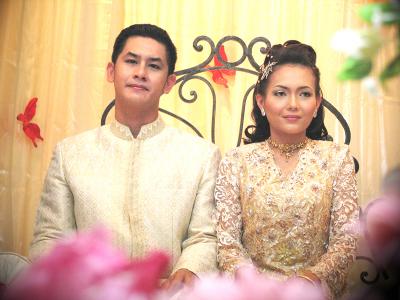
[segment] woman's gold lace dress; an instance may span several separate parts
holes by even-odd
[[[321,279],[323,285],[332,296],[338,296],[344,287],[348,269],[355,256],[357,234],[355,230],[359,215],[358,196],[354,171],[354,163],[347,146],[340,146],[332,142],[310,140],[306,147],[299,152],[299,161],[292,173],[284,177],[274,161],[273,154],[266,141],[232,149],[221,162],[215,192],[218,222],[217,226],[219,267],[224,271],[233,273],[240,265],[252,264],[259,270],[277,278],[287,278],[299,271],[311,271]]]

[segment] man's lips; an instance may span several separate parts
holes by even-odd
[[[127,84],[127,87],[137,90],[143,90],[148,91],[148,88],[146,86],[138,84]]]

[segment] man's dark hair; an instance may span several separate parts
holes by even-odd
[[[114,45],[112,55],[112,62],[115,64],[119,55],[122,51],[125,45],[128,38],[136,36],[146,37],[151,38],[164,45],[166,49],[166,53],[168,65],[168,75],[174,73],[177,56],[176,48],[169,36],[167,32],[159,27],[151,24],[134,24],[122,30],[116,39]]]

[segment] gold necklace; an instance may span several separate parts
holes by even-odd
[[[288,162],[289,160],[293,155],[295,151],[305,147],[309,139],[306,136],[305,140],[299,143],[293,144],[280,144],[273,140],[272,140],[270,136],[267,140],[268,144],[273,148],[277,149],[281,154],[285,156],[285,161]]]

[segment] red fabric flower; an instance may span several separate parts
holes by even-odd
[[[219,53],[223,61],[226,63],[228,60],[224,47],[224,45],[221,45],[219,49]],[[220,71],[224,74],[230,76],[235,76],[236,72],[236,70],[230,69],[221,69]],[[216,54],[214,57],[214,62],[215,66],[223,66],[223,64],[218,58]]]
[[[226,78],[225,79],[221,71],[222,70],[209,70],[212,74],[212,80],[216,83],[225,86],[225,88],[228,88],[228,82]]]
[[[217,70],[209,70],[212,74],[212,79],[215,83],[226,86],[224,87],[228,89],[228,82],[224,75],[229,76],[235,76],[236,72],[235,70],[229,69],[219,69]],[[224,47],[224,45],[221,45],[219,49],[219,53],[223,61],[226,62],[228,61],[226,53]],[[214,62],[215,66],[223,66],[223,64],[218,58],[216,54],[214,57]],[[208,66],[206,67],[210,67],[212,66]]]

